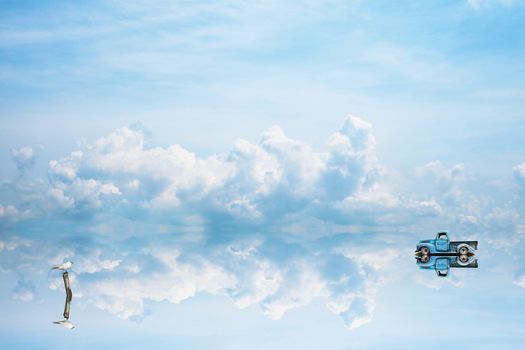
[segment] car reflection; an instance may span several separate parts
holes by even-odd
[[[419,259],[417,259],[417,264],[419,268],[424,269],[431,270],[435,270],[437,275],[440,277],[445,277],[448,275],[451,268],[477,268],[478,264],[477,260],[473,256],[469,257],[455,256],[432,256]]]

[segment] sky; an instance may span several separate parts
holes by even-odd
[[[424,345],[429,350],[456,345],[463,349],[517,349],[525,340],[525,259],[525,111],[525,2],[517,0],[419,1],[114,1],[79,3],[67,1],[0,1],[0,341],[11,349],[166,349],[405,349]],[[417,268],[413,255],[417,241],[434,237],[437,231],[448,231],[451,240],[479,240],[478,269],[453,269],[447,279]],[[50,267],[71,260],[70,276],[73,295],[69,330],[51,323],[61,319],[65,295],[61,274]]]

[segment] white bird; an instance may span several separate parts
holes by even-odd
[[[62,325],[64,327],[68,329],[72,329],[76,327],[68,320],[66,319],[59,321],[55,321],[52,323]]]
[[[52,269],[65,270],[71,268],[72,264],[71,260],[66,262],[60,265],[56,265],[52,267]]]

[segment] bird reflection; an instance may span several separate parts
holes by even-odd
[[[68,329],[72,329],[76,327],[69,321],[71,303],[72,299],[72,289],[71,291],[69,276],[67,271],[64,271],[62,276],[63,276],[64,285],[66,293],[66,297],[63,315],[64,319],[60,321],[55,321],[52,323],[61,325]],[[71,266],[71,261],[66,263],[52,268],[55,269],[65,270]]]

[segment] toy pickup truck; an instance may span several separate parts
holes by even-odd
[[[416,247],[416,253],[420,253],[423,255],[439,256],[460,255],[473,255],[477,249],[478,245],[478,241],[450,241],[446,232],[438,232],[435,239],[424,240],[420,240]]]
[[[415,253],[417,264],[421,269],[434,269],[439,277],[445,277],[448,275],[450,268],[478,268],[477,260],[474,258],[478,245],[478,241],[450,241],[446,232],[438,232],[435,239],[424,240],[420,240],[416,247]]]

